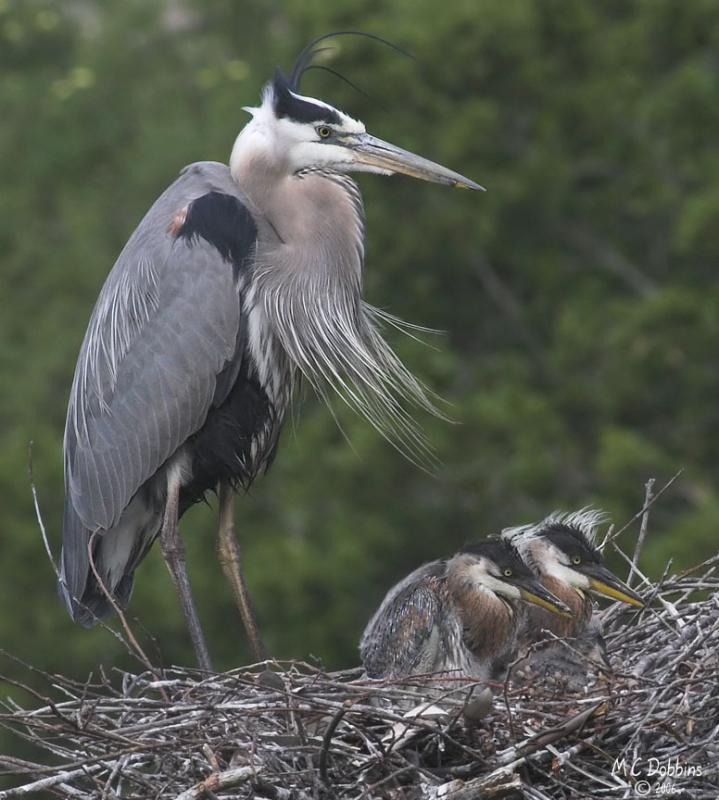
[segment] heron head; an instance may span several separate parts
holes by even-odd
[[[317,170],[345,173],[350,172],[372,172],[387,175],[400,173],[431,182],[467,189],[484,190],[480,185],[453,171],[375,137],[366,132],[364,124],[324,101],[299,94],[297,85],[299,78],[288,79],[279,69],[273,80],[265,87],[261,107],[244,109],[254,116],[252,121],[237,139],[242,150],[251,136],[262,138],[264,149],[269,149],[271,158],[294,174]]]
[[[545,588],[523,560],[515,547],[510,543],[498,537],[488,537],[483,540],[465,546],[455,558],[462,562],[462,576],[472,587],[485,591],[491,591],[502,599],[511,603],[522,601],[540,606],[553,613],[563,616],[571,616],[571,611],[563,602]]]
[[[569,514],[556,513],[536,525],[506,531],[504,535],[524,553],[539,572],[569,585],[581,594],[587,590],[637,607],[644,607],[641,597],[627,586],[604,565],[601,553],[594,545],[595,529],[604,516],[589,509]]]

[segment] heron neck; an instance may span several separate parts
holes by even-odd
[[[363,207],[358,188],[349,176],[322,169],[294,172],[282,157],[277,158],[263,138],[250,133],[245,137],[243,131],[234,147],[230,163],[232,176],[247,199],[260,229],[260,237],[266,248],[274,246],[278,252],[272,254],[274,261],[289,268],[289,274],[302,278],[300,270],[329,272],[334,276],[352,280],[356,289],[360,290],[364,247]]]
[[[561,617],[536,606],[530,606],[529,612],[531,624],[537,629],[546,629],[558,636],[577,636],[585,629],[592,615],[593,607],[591,598],[587,594],[580,595],[575,588],[567,583],[547,574],[541,574],[540,579],[542,585],[566,604],[571,609],[572,618]]]
[[[421,462],[427,452],[422,435],[404,407],[404,401],[438,414],[419,382],[408,371],[379,334],[383,314],[362,301],[361,293],[364,252],[364,218],[360,192],[350,176],[322,169],[291,173],[258,144],[258,136],[239,136],[231,158],[231,173],[247,201],[258,226],[258,242],[248,304],[258,310],[290,361],[325,400],[329,400],[327,386],[339,394],[348,405],[370,421],[377,430],[409,457]]]
[[[462,621],[465,641],[475,658],[481,660],[493,658],[503,651],[516,632],[517,623],[514,611],[491,590],[483,588],[474,581],[461,557],[452,559],[448,564],[447,577],[448,589]]]

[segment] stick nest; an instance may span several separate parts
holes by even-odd
[[[685,575],[666,579],[642,591],[649,608],[636,612],[614,604],[602,614],[613,673],[604,674],[585,664],[586,680],[578,691],[558,677],[511,679],[488,690],[461,678],[432,678],[432,691],[425,680],[369,681],[358,670],[328,673],[306,663],[284,661],[214,675],[176,668],[134,674],[121,672],[84,685],[56,675],[47,675],[48,698],[29,688],[37,708],[24,708],[9,700],[3,703],[0,723],[43,755],[36,763],[0,755],[0,770],[14,777],[17,787],[0,792],[0,800],[34,794],[98,800],[117,798],[267,798],[273,800],[389,798],[465,800],[471,797],[590,798],[656,796],[712,798],[719,796],[719,580],[712,577],[717,559]]]

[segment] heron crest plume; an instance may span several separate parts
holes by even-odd
[[[605,511],[587,506],[581,509],[569,512],[556,510],[537,523],[507,528],[502,531],[502,537],[522,549],[522,545],[539,538],[546,534],[549,530],[559,528],[566,529],[577,535],[582,536],[588,545],[594,546],[597,536],[598,529],[609,522],[609,515]]]
[[[287,81],[289,88],[295,92],[299,91],[301,80],[306,72],[317,67],[313,62],[319,54],[333,48],[327,46],[317,47],[322,43],[334,38],[349,36],[364,38],[382,44],[400,54],[406,57],[412,58],[411,54],[399,46],[383,37],[363,31],[346,30],[332,32],[316,37],[303,49],[296,59]],[[331,69],[326,69],[331,73],[361,92],[355,85],[344,76]]]
[[[550,540],[557,535],[564,541],[574,544],[593,558],[599,558],[599,551],[596,546],[596,541],[598,529],[609,522],[609,515],[605,511],[590,507],[586,507],[569,512],[556,510],[539,522],[505,529],[500,536],[517,548],[523,559],[540,573],[545,569],[540,562],[543,557],[537,553],[536,548],[545,548],[550,546]]]

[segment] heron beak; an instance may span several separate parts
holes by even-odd
[[[352,150],[354,163],[366,166],[384,173],[399,173],[426,181],[450,186],[455,188],[485,191],[484,187],[465,177],[444,167],[368,134],[363,133],[344,137],[340,143]]]
[[[592,591],[602,595],[642,609],[646,605],[639,595],[632,590],[603,565],[594,564],[585,568],[581,571],[589,580],[589,586]]]
[[[556,615],[568,618],[573,618],[572,610],[552,593],[545,589],[539,581],[534,580],[515,583],[519,589],[521,597],[525,602],[539,606]]]

